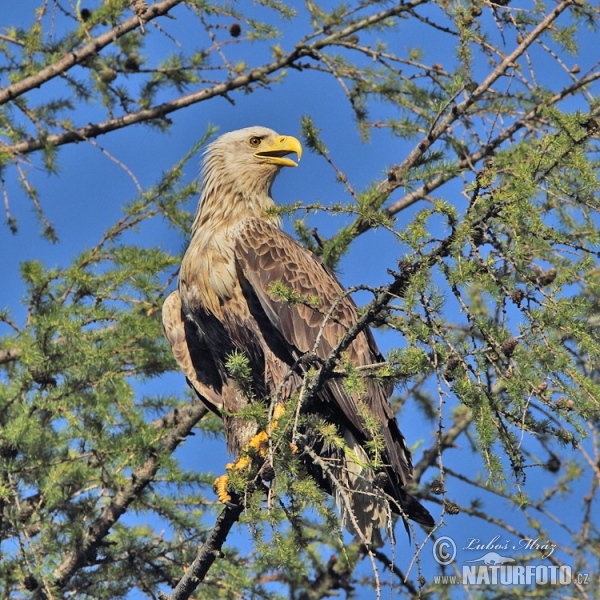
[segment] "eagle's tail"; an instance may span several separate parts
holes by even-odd
[[[348,429],[344,436],[347,448],[343,454],[335,475],[338,481],[333,483],[332,487],[335,492],[335,500],[341,516],[342,526],[353,535],[357,535],[365,543],[375,546],[381,546],[383,542],[381,532],[387,530],[391,533],[393,529],[393,524],[391,507],[383,491],[374,485],[375,479],[373,469],[368,466],[369,458],[365,451]]]
[[[427,527],[432,527],[435,523],[431,515],[414,497],[402,490],[398,499],[393,499],[376,483],[377,475],[369,465],[369,456],[348,429],[344,436],[347,447],[342,459],[333,473],[337,481],[331,481],[337,506],[341,516],[342,526],[368,544],[376,547],[383,544],[382,532],[387,530],[393,539],[394,514],[401,513],[404,519],[407,517],[414,521]]]

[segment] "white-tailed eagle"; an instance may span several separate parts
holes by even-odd
[[[323,361],[358,319],[356,306],[333,273],[316,256],[280,229],[278,219],[272,215],[271,185],[282,166],[298,166],[287,156],[295,152],[300,159],[302,148],[298,140],[263,127],[252,127],[224,134],[208,146],[203,163],[202,194],[193,223],[191,241],[181,264],[178,290],[166,299],[163,310],[163,330],[188,381],[208,407],[222,416],[229,450],[238,456],[259,431],[254,421],[238,416],[251,398],[283,404],[299,391],[307,367],[300,358],[312,352],[313,364]],[[349,392],[340,376],[327,381],[302,411],[333,425],[344,444],[327,444],[316,435],[304,435],[313,441],[305,462],[309,471],[328,492],[335,496],[345,526],[368,542],[379,540],[379,530],[389,526],[392,512],[430,527],[434,524],[431,514],[403,489],[410,483],[413,469],[410,453],[388,400],[392,390],[372,377],[365,378],[363,391]],[[358,368],[384,361],[368,328],[359,333],[346,352],[346,359]],[[246,355],[250,369],[250,394],[234,382],[226,364],[235,352]],[[274,283],[307,301],[288,302],[272,293]],[[375,435],[379,440],[379,466],[373,464],[369,452]],[[311,453],[323,460],[310,460]]]

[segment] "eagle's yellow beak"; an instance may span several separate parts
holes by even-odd
[[[277,137],[263,139],[261,145],[260,149],[255,152],[254,156],[262,159],[266,159],[266,162],[282,166],[296,167],[297,163],[285,156],[291,153],[296,153],[298,162],[302,155],[302,147],[299,140],[292,136],[275,136]]]

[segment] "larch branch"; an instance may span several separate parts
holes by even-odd
[[[172,8],[184,0],[165,0],[151,6],[141,16],[135,15],[95,38],[80,48],[68,53],[61,59],[44,68],[37,73],[21,80],[0,91],[0,105],[12,100],[33,89],[38,88],[48,81],[65,72],[89,58],[127,33],[137,28],[143,22],[165,14]]]
[[[159,593],[159,600],[188,600],[197,587],[204,579],[216,559],[222,555],[221,549],[232,527],[238,520],[244,509],[243,504],[227,504],[219,516],[207,540],[190,566],[171,594]]]
[[[393,183],[386,181],[380,184],[380,198],[385,199],[396,189],[402,185],[403,178],[409,170],[417,164],[436,141],[447,132],[453,123],[467,114],[469,108],[478,102],[497,80],[513,67],[518,59],[552,24],[568,7],[574,4],[574,0],[564,0],[551,11],[508,56],[503,59],[486,78],[463,102],[456,104],[441,118],[424,139],[420,141],[398,166],[392,170],[394,176]],[[517,131],[526,126],[539,112],[540,106],[537,106],[495,138],[495,140],[459,162],[456,168],[463,170],[490,154],[493,150]],[[447,172],[428,182],[396,202],[385,210],[386,214],[393,215],[409,206],[454,177],[453,173]],[[552,105],[583,86],[581,82],[577,82],[552,98],[548,104]],[[357,235],[365,232],[372,226],[360,216],[352,225]]]
[[[482,98],[485,93],[489,91],[493,84],[510,69],[527,49],[541,34],[549,28],[552,24],[567,8],[573,4],[575,0],[565,0],[552,9],[549,13],[529,34],[515,49],[511,54],[504,58],[486,78],[482,83],[478,85],[468,97],[461,103],[454,105],[453,109],[446,114],[433,129],[427,137],[423,140],[409,153],[401,164],[394,170],[398,180],[402,179],[408,170],[418,162],[431,145],[445,133],[454,121],[466,114],[468,109]]]
[[[600,79],[600,70],[569,86],[554,95],[548,102],[538,104],[525,115],[513,123],[485,145],[473,152],[467,157],[459,161],[456,166],[458,170],[463,171],[488,156],[492,155],[496,148],[500,147],[502,143],[510,139],[520,130],[535,122],[544,108],[554,105],[589,84]],[[391,216],[407,208],[447,182],[455,176],[452,172],[445,172],[430,180],[384,209],[385,214]],[[600,109],[591,110],[590,116],[594,117],[600,114]]]
[[[195,401],[177,409],[177,414],[166,420],[172,423],[173,427],[157,444],[142,466],[134,472],[127,483],[113,498],[98,517],[90,524],[82,538],[67,555],[56,569],[51,577],[52,587],[59,590],[66,588],[70,580],[76,572],[88,565],[88,561],[103,540],[109,533],[112,527],[154,479],[160,467],[160,458],[166,454],[171,454],[178,446],[191,432],[194,427],[206,414],[209,410],[199,401]],[[31,600],[50,600],[44,589],[37,589]]]
[[[468,428],[474,418],[469,410],[455,416],[453,425],[439,438],[434,443],[431,448],[424,451],[422,457],[414,467],[413,474],[413,480],[418,483],[427,469],[434,465],[440,453],[453,446],[456,439]]]
[[[21,349],[16,347],[0,349],[0,364],[3,364],[15,361],[21,356]]]
[[[14,155],[26,154],[42,149],[48,145],[57,146],[90,139],[134,124],[162,118],[173,112],[194,104],[219,96],[227,97],[228,92],[248,87],[254,83],[264,82],[268,76],[285,68],[294,66],[298,60],[334,43],[342,37],[380,22],[421,4],[426,0],[414,0],[413,2],[393,7],[364,18],[338,31],[309,43],[305,41],[297,44],[293,50],[274,61],[211,87],[201,89],[153,107],[126,114],[122,116],[68,131],[31,139],[3,147],[4,151]],[[21,81],[0,92],[0,104],[44,83],[59,73],[64,71],[97,51],[94,45],[101,39],[105,46],[115,39],[115,31],[124,27],[139,24],[137,15],[92,41],[80,50],[41,71],[36,75]],[[166,5],[170,8],[183,0],[166,0],[153,6],[149,10]],[[166,7],[162,12],[144,15],[145,20],[168,11]],[[88,47],[86,56],[81,54]]]

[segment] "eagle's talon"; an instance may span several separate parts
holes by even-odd
[[[250,464],[251,460],[248,456],[243,456],[234,463],[229,463],[226,467],[227,471],[231,471],[238,472],[242,471],[247,468]]]
[[[248,445],[244,448],[242,456],[237,461],[228,463],[226,466],[227,473],[215,479],[213,487],[221,503],[230,505],[232,501],[232,497],[227,488],[230,478],[229,473],[238,473],[250,467],[252,459],[251,454],[255,453],[262,458],[266,457],[269,441],[269,437],[266,431],[261,431],[253,436]]]

